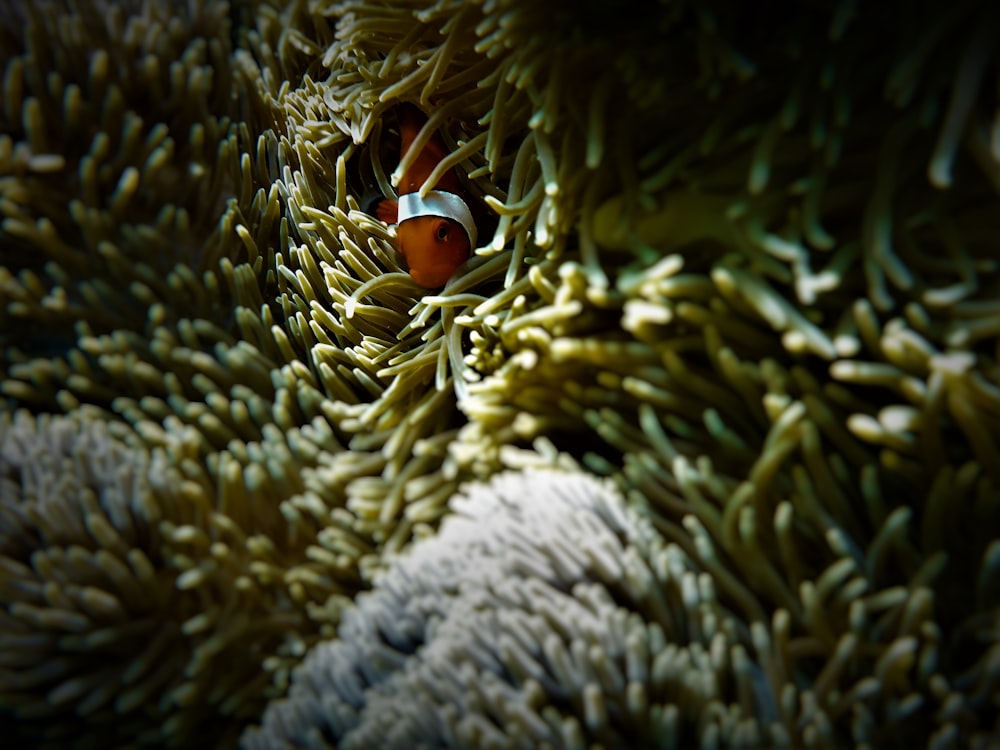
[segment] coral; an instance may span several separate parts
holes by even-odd
[[[385,586],[432,551],[461,554],[448,522],[472,524],[455,492],[536,514],[553,503],[538,467],[561,466],[598,538],[613,539],[615,565],[638,559],[653,573],[644,586],[668,603],[666,615],[595,567],[549,577],[531,568],[495,596],[546,588],[596,623],[580,662],[596,672],[583,692],[535,677],[552,665],[522,642],[531,629],[573,640],[528,592],[506,620],[488,600],[471,616],[504,636],[495,643],[439,642],[432,626],[402,654],[410,667],[339,706],[362,738],[368,698],[408,723],[408,709],[388,703],[407,684],[430,707],[436,648],[458,655],[522,717],[434,715],[441,723],[399,725],[474,745],[496,727],[558,742],[639,740],[660,720],[683,741],[871,746],[929,738],[937,748],[996,742],[1000,395],[998,344],[996,83],[1000,13],[971,0],[945,6],[850,3],[630,3],[612,12],[602,2],[269,0],[0,2],[0,368],[5,455],[3,555],[19,584],[3,587],[4,631],[19,639],[33,620],[93,627],[101,594],[67,593],[34,563],[68,544],[93,555],[141,550],[161,579],[160,617],[182,629],[154,711],[123,711],[122,731],[145,745],[164,721],[175,745],[188,745],[216,725],[229,742],[274,699],[267,718],[303,704],[313,719],[288,719],[289,732],[337,726],[288,676],[311,647],[300,677],[343,665],[338,631],[363,650],[382,648],[348,627],[410,602]],[[399,165],[396,103],[422,106],[466,184],[494,217],[473,257],[440,291],[428,295],[410,280],[389,229],[364,212],[377,197],[394,197]],[[58,743],[60,722],[99,744],[119,702],[139,694],[88,673],[101,639],[46,639],[68,672],[18,683],[38,649],[5,662],[1,719]],[[604,641],[655,627],[705,651],[718,683],[700,696],[706,719],[689,726],[653,678],[622,695],[613,676],[631,649]],[[555,530],[529,528],[524,559],[564,560]],[[709,604],[693,613],[657,560],[675,562]],[[425,578],[444,623],[470,601]],[[59,520],[40,521],[34,487],[58,487]],[[66,485],[38,478],[56,469],[38,445],[75,466]],[[212,677],[200,647],[225,664],[252,653],[239,672]],[[86,684],[107,701],[86,720],[75,709]],[[123,528],[117,502],[159,513]],[[86,468],[112,454],[132,480]],[[475,687],[473,672],[447,672],[448,691]],[[142,643],[116,654],[142,663]],[[525,498],[486,499],[519,485]],[[514,638],[532,657],[498,647]],[[270,717],[258,737],[284,730]]]

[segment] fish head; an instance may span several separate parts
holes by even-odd
[[[423,288],[435,288],[443,286],[456,270],[470,255],[471,247],[470,240],[463,226],[455,220],[437,216],[417,216],[405,220],[399,224],[397,234],[399,250],[406,260],[412,277]]]

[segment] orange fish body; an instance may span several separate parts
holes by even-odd
[[[428,141],[414,162],[401,177],[399,185],[400,202],[385,200],[378,205],[376,212],[379,219],[390,224],[398,224],[397,236],[399,251],[406,258],[413,281],[426,288],[442,287],[469,255],[476,239],[476,227],[469,208],[462,195],[460,183],[453,167],[444,174],[425,198],[420,199],[419,190],[433,170],[448,153],[436,132]],[[407,155],[416,136],[426,121],[424,114],[412,104],[402,104],[400,110],[401,155]]]

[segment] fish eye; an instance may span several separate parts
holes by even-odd
[[[440,222],[437,227],[436,232],[436,238],[439,240],[443,240],[447,239],[449,232],[449,227],[447,222]]]

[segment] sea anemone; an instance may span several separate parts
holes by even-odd
[[[768,678],[780,679],[784,665],[758,662],[744,621],[718,602],[712,580],[679,546],[666,543],[647,521],[626,507],[614,487],[579,472],[539,469],[497,474],[490,482],[462,488],[438,533],[392,561],[389,568],[343,617],[338,640],[318,645],[295,672],[288,697],[269,705],[261,729],[247,732],[246,748],[339,747],[586,747],[596,742],[608,747],[688,745],[704,732],[727,744],[768,744],[787,733],[779,724],[777,693]]]
[[[6,606],[0,618],[0,704],[16,721],[12,738],[35,747],[105,747],[131,743],[148,746],[185,747],[233,742],[237,727],[261,710],[271,678],[261,663],[267,656],[302,648],[293,635],[302,615],[268,584],[262,553],[250,553],[264,541],[246,537],[236,521],[214,511],[212,493],[184,477],[164,452],[147,453],[135,437],[127,442],[102,420],[80,416],[34,417],[22,412],[0,415],[0,595]]]
[[[3,427],[33,445],[56,441],[59,456],[129,455],[138,507],[161,509],[137,542],[176,603],[203,589],[202,613],[170,603],[165,620],[197,623],[223,660],[251,649],[241,691],[192,667],[186,694],[162,687],[162,695],[210,696],[196,712],[176,711],[177,745],[223,716],[227,739],[288,689],[290,673],[304,653],[338,654],[337,632],[374,650],[340,620],[365,621],[410,548],[435,549],[455,495],[514,467],[547,504],[536,467],[557,464],[601,507],[628,505],[627,521],[613,522],[616,556],[680,560],[727,629],[706,720],[692,727],[666,708],[680,741],[869,746],[930,736],[939,747],[995,742],[996,728],[1000,394],[996,204],[1000,189],[996,90],[1000,13],[968,0],[946,7],[772,2],[752,12],[735,3],[531,3],[520,0],[375,2],[242,0],[175,6],[160,0],[2,3],[0,38],[4,80],[0,114],[0,356]],[[466,188],[494,217],[472,259],[433,295],[415,286],[395,248],[395,232],[367,213],[373,199],[394,197],[400,161],[396,104],[417,104],[449,150]],[[7,615],[40,607],[48,533],[26,510],[39,501],[23,480],[51,467],[35,449],[9,460],[3,554],[26,584],[2,588]],[[558,705],[563,740],[645,737],[647,712],[630,727],[608,706],[632,706],[599,671],[620,656],[601,637],[591,691]],[[570,583],[527,573],[510,587],[554,586],[593,615],[671,632],[644,599],[627,599],[600,570],[587,568]],[[78,686],[103,684],[53,640],[46,651],[81,670],[42,723],[31,717],[55,683],[10,683],[26,728],[57,741],[59,720],[97,736],[113,721],[75,715]],[[540,712],[548,682],[521,695],[515,660],[490,684],[505,705],[526,705],[524,737],[557,730]],[[97,500],[58,495],[71,542],[97,555],[106,540],[80,525],[89,517],[119,518]],[[557,627],[526,594],[508,637]],[[504,663],[514,652],[461,640],[453,645],[471,665]],[[455,715],[405,730],[474,743]],[[149,742],[166,714],[126,712],[135,743]],[[263,621],[266,635],[225,624],[213,601]],[[126,495],[112,475],[82,473],[70,486]],[[413,699],[436,705],[428,670],[416,666]],[[341,725],[313,705],[295,732]],[[541,531],[531,544],[539,559],[562,560]],[[667,617],[698,620],[681,600]],[[410,678],[392,671],[386,695]],[[667,598],[674,579],[653,578]],[[425,659],[414,640],[408,664]]]

